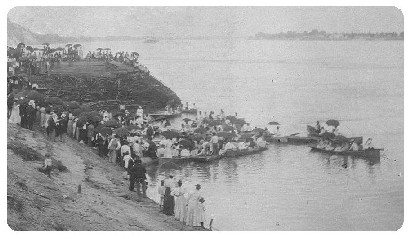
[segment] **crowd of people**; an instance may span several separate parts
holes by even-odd
[[[352,151],[356,151],[370,149],[374,148],[372,142],[372,138],[368,138],[364,144],[362,144],[361,138],[347,138],[340,134],[337,125],[329,125],[322,126],[318,120],[315,129],[318,135],[321,136],[317,145],[316,146],[317,148],[322,150],[339,152]]]

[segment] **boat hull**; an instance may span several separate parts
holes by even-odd
[[[160,158],[158,163],[162,164],[168,162],[180,163],[187,162],[197,162],[202,163],[211,162],[225,158],[231,158],[255,154],[259,153],[268,149],[267,147],[262,147],[264,148],[253,149],[255,150],[232,151],[228,151],[223,155],[198,156],[186,157],[182,157],[164,158]]]
[[[320,142],[318,141],[320,140],[316,137],[308,137],[290,136],[283,136],[279,137],[271,136],[270,137],[266,137],[265,140],[270,143],[290,144],[298,145],[313,144]]]
[[[329,151],[317,148],[318,147],[312,147],[311,145],[311,150],[313,151],[320,152],[333,155],[338,155],[351,156],[364,158],[371,159],[380,159],[380,151],[383,149],[370,149],[355,151],[344,151],[340,152],[334,151]]]

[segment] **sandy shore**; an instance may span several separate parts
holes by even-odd
[[[185,226],[174,218],[160,213],[158,205],[150,199],[138,196],[136,192],[128,192],[128,182],[121,177],[123,170],[96,155],[92,149],[66,137],[66,143],[53,142],[47,138],[42,130],[29,131],[18,126],[8,124],[7,173],[7,199],[8,203],[7,218],[8,225],[14,230],[157,230],[199,230],[195,228]],[[8,146],[11,144],[15,144],[35,150],[43,155],[47,152],[51,153],[52,158],[60,161],[69,170],[62,172],[54,169],[50,178],[37,170],[43,165],[43,160],[27,161],[15,150]],[[81,185],[81,193],[78,193],[78,185]]]

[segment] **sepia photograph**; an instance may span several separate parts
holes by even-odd
[[[401,9],[394,6],[55,6],[16,6],[7,10],[7,77],[7,122],[7,195],[7,226],[13,231],[370,231],[398,231],[404,224],[404,17]]]

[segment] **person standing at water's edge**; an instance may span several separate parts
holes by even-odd
[[[174,207],[175,203],[174,202],[174,198],[171,194],[171,192],[175,186],[175,182],[172,175],[169,175],[169,178],[165,180],[164,185],[165,187],[164,204],[163,210],[166,215],[173,215],[174,213]]]
[[[196,185],[196,190],[191,194],[189,196],[186,203],[187,207],[186,220],[186,225],[191,226],[201,226],[202,216],[202,215],[199,210],[200,210],[199,201],[202,197],[200,191],[201,187],[200,183]]]
[[[185,195],[185,191],[183,187],[182,189],[182,182],[180,179],[178,182],[178,186],[175,188],[174,189],[172,193],[173,194],[175,198],[175,202],[174,213],[175,219],[184,222],[185,220],[186,204],[186,200],[184,196]]]

